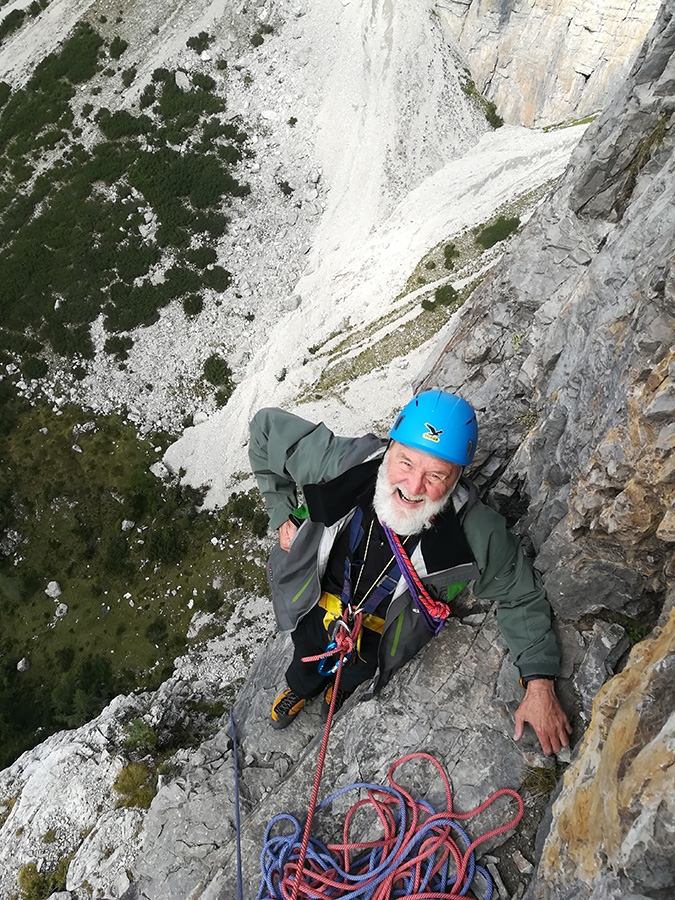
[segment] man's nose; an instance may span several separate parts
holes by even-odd
[[[408,490],[411,494],[419,496],[425,493],[425,479],[423,474],[414,471],[409,473],[406,480]]]

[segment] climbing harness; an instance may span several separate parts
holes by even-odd
[[[374,613],[384,599],[394,591],[401,575],[400,560],[407,560],[407,565],[412,567],[402,542],[397,538],[399,550],[395,550],[391,543],[392,555],[361,598],[357,606],[353,604],[353,598],[358,591],[372,537],[374,519],[370,524],[366,538],[366,543],[356,582],[352,589],[352,568],[356,551],[364,535],[363,526],[363,509],[358,505],[351,520],[349,530],[349,552],[345,560],[342,591],[340,598],[327,594],[323,595],[318,604],[327,610],[324,621],[331,636],[324,658],[320,659],[318,669],[321,675],[328,676],[334,674],[337,670],[340,651],[345,636],[341,631],[353,636],[353,648],[345,653],[343,664],[348,663],[354,650],[359,651],[361,628],[369,627],[381,634],[385,622]],[[331,660],[330,656],[338,658]]]
[[[257,900],[384,900],[406,898],[410,900],[451,900],[469,896],[470,889],[489,900],[494,890],[491,877],[475,860],[475,849],[482,843],[516,826],[523,815],[523,801],[514,790],[500,789],[474,810],[464,813],[453,812],[451,788],[448,777],[438,760],[426,753],[414,753],[403,757],[392,765],[388,773],[389,786],[360,783],[339,789],[320,803],[316,810],[329,809],[335,800],[351,791],[365,792],[367,797],[356,801],[346,814],[341,841],[326,844],[315,838],[299,844],[302,827],[292,815],[281,814],[273,818],[266,829],[265,842],[261,857],[262,879]],[[393,777],[397,769],[412,760],[426,760],[433,765],[441,777],[445,789],[446,811],[435,812],[428,802],[414,799]],[[510,821],[472,840],[460,823],[480,814],[499,798],[506,796],[515,799],[518,809]],[[373,811],[383,831],[380,839],[351,841],[348,835],[356,817],[363,817],[363,809]],[[289,834],[276,834],[280,826],[291,829]],[[304,831],[308,834],[309,815]]]

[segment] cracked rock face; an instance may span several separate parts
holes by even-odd
[[[600,0],[591,4],[568,0],[551,4],[545,0],[521,0],[517,2],[483,3],[478,0],[448,0],[437,4],[438,13],[457,37],[469,61],[472,76],[479,90],[493,102],[506,122],[540,126],[594,114],[604,106],[607,95],[627,74],[630,62],[640,48],[658,12],[661,0]]]
[[[637,616],[648,611],[655,595],[662,601],[673,574],[673,505],[675,501],[675,394],[674,387],[675,289],[672,266],[675,227],[672,84],[673,20],[665,6],[625,85],[576,150],[562,184],[527,225],[501,265],[450,322],[438,350],[422,374],[419,387],[444,386],[469,398],[480,411],[482,460],[487,456],[491,473],[500,460],[504,472],[494,491],[495,499],[531,541],[553,605],[561,617],[573,618],[606,608]],[[475,360],[467,335],[490,335],[491,346]],[[517,335],[518,351],[505,359],[501,348]]]
[[[675,157],[672,125],[675,39],[673,4],[664,4],[626,82],[576,151],[560,187],[527,226],[501,266],[451,322],[438,353],[428,363],[421,385],[453,388],[487,411],[481,441],[492,451],[487,472],[495,473],[495,459],[501,459],[503,472],[493,496],[532,544],[562,631],[586,615],[605,609],[647,622],[654,609],[673,608],[673,552],[675,375],[675,286],[672,263],[675,253]],[[636,646],[624,670],[593,699],[608,668],[625,647],[625,636],[617,625],[595,624],[574,680],[581,697],[581,718],[591,723],[576,765],[566,774],[564,790],[554,807],[552,827],[529,898],[539,900],[615,900],[627,896],[672,897],[673,888],[673,759],[672,614],[656,638]],[[464,336],[479,327],[487,333],[499,324],[493,348],[477,365],[464,354]],[[504,366],[500,350],[509,332],[521,336],[518,352]],[[506,297],[510,315],[502,315]]]
[[[673,825],[675,821],[675,679],[675,612],[670,613],[656,637],[636,645],[625,670],[606,685],[595,698],[592,720],[574,765],[566,772],[563,787],[553,807],[553,828],[545,843],[536,880],[527,895],[530,900],[554,900],[569,896],[569,885],[575,885],[575,899],[616,900],[630,896],[671,897],[675,888],[675,864],[673,854]]]

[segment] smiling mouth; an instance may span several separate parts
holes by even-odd
[[[420,504],[424,502],[425,498],[420,496],[420,498],[407,496],[398,486],[396,492],[402,501],[407,504]]]

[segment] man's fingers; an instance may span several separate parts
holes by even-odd
[[[279,527],[278,531],[279,541],[281,549],[287,552],[289,551],[292,540],[298,528],[291,522],[288,520]]]

